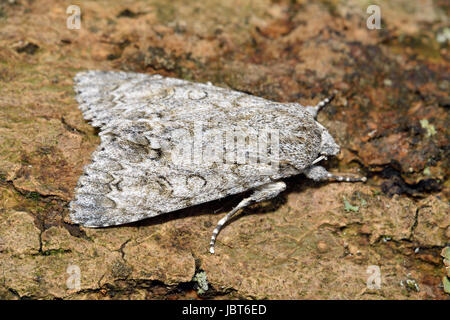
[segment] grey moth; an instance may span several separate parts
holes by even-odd
[[[336,155],[341,150],[325,127],[316,121],[317,112],[333,98],[324,99],[315,106],[303,106],[297,103],[279,103],[237,91],[206,84],[155,75],[108,71],[88,71],[79,73],[74,78],[77,101],[85,119],[98,128],[101,143],[92,155],[92,162],[85,167],[76,187],[74,200],[69,204],[71,221],[86,227],[104,227],[129,223],[251,190],[253,194],[245,198],[218,223],[212,234],[209,252],[214,253],[215,240],[222,226],[237,212],[248,205],[275,197],[287,187],[282,179],[301,173],[312,180],[365,181],[365,177],[346,177],[329,173],[318,163],[327,157]]]

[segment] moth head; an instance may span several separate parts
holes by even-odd
[[[326,128],[322,126],[321,143],[320,153],[321,155],[330,156],[334,156],[338,154],[340,150],[340,146],[336,143],[331,135]]]

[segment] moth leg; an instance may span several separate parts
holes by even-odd
[[[243,208],[251,204],[256,203],[263,201],[268,200],[275,197],[280,193],[286,189],[286,184],[280,180],[279,182],[275,182],[266,184],[255,189],[253,193],[248,198],[244,198],[239,204],[222,218],[218,223],[216,227],[213,232],[210,243],[210,253],[214,255],[214,251],[215,241],[217,236],[220,231],[225,223],[238,211]]]
[[[367,181],[367,177],[354,177],[338,175],[335,175],[327,171],[324,167],[320,166],[312,166],[305,170],[304,173],[307,177],[315,181],[320,181],[335,180],[341,182],[363,182]]]
[[[314,106],[306,106],[307,111],[316,119],[318,112],[325,106],[331,102],[334,98],[336,93],[334,91],[331,96],[321,101]]]

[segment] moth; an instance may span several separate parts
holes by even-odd
[[[75,196],[69,207],[72,221],[86,227],[104,227],[130,223],[251,190],[251,194],[245,198],[219,221],[212,234],[209,251],[214,254],[215,240],[223,225],[237,212],[248,205],[274,198],[286,188],[283,178],[301,174],[316,181],[331,180],[351,182],[366,181],[366,177],[335,176],[317,163],[338,153],[340,148],[325,127],[316,120],[318,111],[331,101],[333,96],[324,100],[313,106],[303,106],[297,103],[279,103],[241,92],[215,86],[210,83],[198,83],[156,75],[108,71],[89,71],[79,73],[74,78],[76,98],[85,119],[98,128],[101,142],[92,155],[92,162],[85,167],[75,189]]]

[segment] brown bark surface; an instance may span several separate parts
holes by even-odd
[[[450,56],[449,6],[445,1],[380,1],[382,29],[368,30],[367,2],[354,0],[290,1],[246,0],[170,1],[83,1],[80,5],[82,16],[80,31],[66,28],[68,1],[36,0],[0,1],[0,298],[126,299],[189,298],[344,299],[446,299],[444,256],[449,264],[450,220],[448,200]],[[208,253],[209,238],[217,221],[241,199],[237,196],[121,227],[89,230],[70,223],[67,206],[84,167],[100,141],[94,128],[84,120],[74,98],[73,77],[77,72],[94,69],[155,73],[232,88],[277,101],[313,104],[337,90],[336,100],[319,115],[319,121],[328,128],[342,148],[340,155],[325,164],[332,172],[350,172],[368,175],[368,183],[313,183],[300,176],[288,180],[288,190],[275,200],[248,208],[219,235],[215,256]],[[381,289],[367,289],[368,266],[380,266]],[[69,265],[77,265],[81,273],[80,289],[67,287]],[[210,290],[199,295],[195,274],[205,270]]]

